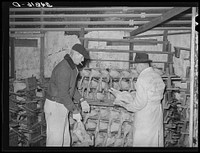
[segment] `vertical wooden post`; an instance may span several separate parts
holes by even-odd
[[[130,42],[129,45],[129,50],[133,50],[134,47],[133,42]],[[133,60],[133,53],[130,52],[129,55],[129,60]],[[130,69],[133,65],[134,64],[129,62],[129,67]]]
[[[164,30],[163,39],[164,43],[163,44],[163,50],[162,48],[163,52],[169,50],[167,49],[168,45],[167,47],[168,42],[167,44],[168,40],[167,38],[168,36],[168,30]],[[167,63],[164,63],[164,69],[166,72],[166,67],[168,67]],[[168,56],[169,56],[169,55],[168,54]]]
[[[174,74],[174,72],[173,63],[169,63],[168,66],[169,64],[169,73],[170,75]],[[173,62],[173,54],[168,54],[168,62]],[[168,43],[167,50],[168,48],[168,52],[171,52],[171,43]]]
[[[44,36],[42,37],[40,37],[40,46],[41,44],[40,51],[40,78],[41,84],[44,80],[44,52],[45,48],[44,45],[45,41],[44,40]],[[44,33],[43,31],[42,33]]]
[[[9,38],[11,42],[10,41],[11,45],[10,43],[11,47],[11,77],[16,78],[15,67],[15,37],[9,37]],[[11,18],[11,21],[15,22],[15,18]],[[11,25],[11,28],[15,28],[15,25]],[[11,14],[15,15],[15,12],[11,13]],[[11,34],[14,34],[16,32],[11,32]]]
[[[87,49],[88,47],[88,40],[80,39],[81,44]],[[84,38],[84,34],[85,32],[83,27],[82,26],[80,33],[80,37],[83,38]],[[86,63],[86,67],[89,67],[89,62],[87,59]]]
[[[83,38],[84,38],[84,28],[82,26],[80,33],[80,37]],[[84,39],[80,39],[81,44],[84,45]]]
[[[88,47],[88,40],[86,38],[84,41],[84,44],[83,44],[87,51]],[[89,67],[89,61],[87,61],[86,66],[88,69]]]
[[[194,119],[193,117],[194,113],[194,62],[195,64],[194,60],[195,44],[194,45],[195,41],[195,23],[196,11],[196,7],[193,7],[192,10],[192,26],[191,43],[191,54],[190,59],[191,57],[190,66],[191,66],[190,73],[190,112],[189,129],[189,147],[193,147],[193,129],[194,123],[193,125]]]
[[[10,58],[11,62],[11,76],[12,78],[16,78],[15,67],[15,38],[13,37],[11,38],[10,36],[11,41],[10,39],[11,43],[11,60]]]
[[[41,44],[40,49],[40,80],[42,84],[44,80],[44,60],[45,56],[44,58],[45,45],[44,47],[45,43],[45,40],[44,39],[45,35],[44,35],[44,31],[42,31],[41,34],[43,34],[42,38],[41,36],[40,39],[40,46]],[[43,10],[41,10],[41,15],[43,14]],[[43,19],[41,16],[41,23],[43,20]],[[43,25],[41,25],[41,28],[43,28]]]

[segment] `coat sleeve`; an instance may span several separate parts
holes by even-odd
[[[147,105],[148,97],[146,89],[146,85],[145,87],[146,83],[142,80],[138,80],[138,82],[136,84],[137,88],[136,86],[136,95],[133,101],[126,105],[126,109],[129,111],[134,112],[136,112],[142,109]]]
[[[75,90],[73,98],[75,99],[75,102],[76,100],[79,104],[81,98],[83,97],[81,95],[77,88],[76,86],[75,89]]]
[[[58,87],[58,97],[59,97],[61,101],[67,109],[71,112],[77,111],[78,109],[72,100],[72,97],[70,95],[70,84],[69,79],[70,81],[70,76],[71,74],[67,71],[66,67],[64,70],[63,68],[61,72],[60,70],[60,72],[56,74],[56,80]]]

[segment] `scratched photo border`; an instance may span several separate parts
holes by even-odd
[[[9,118],[9,85],[8,87],[9,79],[9,68],[8,64],[9,58],[9,8],[21,7],[24,8],[34,8],[39,7],[40,2],[42,2],[44,5],[41,4],[41,7],[47,7],[51,8],[60,7],[107,7],[128,6],[135,7],[146,6],[153,7],[160,6],[164,6],[168,7],[173,6],[182,7],[186,6],[197,7],[199,1],[195,1],[175,2],[176,1],[168,2],[170,1],[164,2],[165,1],[159,2],[150,2],[146,1],[133,2],[125,0],[117,1],[77,1],[71,0],[69,3],[68,0],[64,1],[31,1],[27,2],[19,1],[8,1],[2,2],[2,19],[1,17],[2,23],[2,62],[3,67],[2,76],[2,99],[1,107],[2,109],[2,132],[1,136],[2,148],[2,152],[38,152],[42,151],[53,152],[69,152],[67,151],[74,152],[107,152],[105,151],[114,152],[151,152],[149,151],[156,152],[169,151],[169,152],[173,151],[184,152],[198,152],[198,148],[149,148],[121,147],[65,147],[9,147],[9,122],[8,124]],[[14,5],[13,2],[17,2]],[[35,2],[39,2],[38,4]]]

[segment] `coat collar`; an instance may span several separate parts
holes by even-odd
[[[145,69],[139,74],[142,75],[140,74],[145,74],[147,72],[153,70],[152,67],[149,67]]]
[[[69,64],[72,69],[75,69],[76,66],[73,61],[69,55],[70,54],[66,54],[64,57],[64,58]]]

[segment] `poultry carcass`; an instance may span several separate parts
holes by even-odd
[[[124,91],[120,92],[120,90],[116,96],[116,100],[115,98],[114,103],[115,105],[119,105],[121,103],[126,103],[127,104],[132,103],[132,100],[133,102],[135,97],[131,96],[133,95],[129,93],[130,92]]]
[[[123,125],[123,122],[127,121],[131,121],[133,119],[131,117],[133,116],[129,115],[131,114],[124,110],[121,110],[121,121]]]
[[[108,129],[107,130],[107,134],[104,140],[103,145],[104,146],[108,146],[113,145],[114,141],[115,141],[113,136],[112,136],[111,132],[110,128],[111,130],[111,125],[113,121],[113,118],[109,118]]]
[[[120,126],[120,122],[113,121],[111,125],[110,130],[111,132],[115,132],[119,131]]]
[[[102,132],[98,132],[96,137],[95,138],[95,147],[99,147],[103,146],[104,141],[106,136],[106,133]]]
[[[99,88],[99,91],[102,91],[102,90],[107,91],[109,87],[108,83],[104,81],[102,81],[101,84],[101,90]]]
[[[100,78],[101,72],[100,74],[99,70],[92,69],[90,73],[88,86],[87,89],[87,96],[90,90],[90,84],[93,78],[95,77]],[[97,85],[98,87],[98,84],[96,81]]]
[[[119,90],[120,90],[120,86],[119,82],[113,81],[113,88]]]
[[[110,109],[105,107],[101,107],[99,111],[100,119],[109,119],[110,111]]]
[[[108,71],[104,69],[102,71],[101,69],[101,74],[102,78],[105,78],[108,83],[109,79],[109,71]]]
[[[131,77],[136,78],[137,78],[139,74],[138,73],[136,69],[130,69]]]
[[[130,88],[129,92],[134,91],[135,90],[134,79],[138,77],[138,74],[136,70],[135,69],[131,69],[130,76],[132,77],[129,79],[130,83]]]
[[[115,145],[114,144],[116,140],[115,136],[110,136],[112,137],[107,137],[105,146],[107,147],[111,147]]]
[[[94,88],[94,89],[98,88],[98,84],[99,84],[97,80],[92,80],[90,83],[90,88]]]
[[[136,96],[136,91],[131,91],[130,93],[134,99]]]
[[[125,81],[123,78],[123,81],[122,79],[120,83],[121,85],[121,89],[124,90],[130,90],[130,85],[128,81]]]
[[[17,91],[26,89],[26,83],[22,81],[18,80],[14,80],[16,81],[13,81],[14,92],[16,93]]]
[[[105,94],[100,92],[97,92],[96,95],[96,99],[100,100],[104,100],[105,96]]]
[[[87,121],[89,117],[90,118],[97,119],[99,116],[99,108],[95,107],[91,107],[91,111],[85,115],[84,120],[84,125]]]
[[[109,73],[110,77],[113,78],[120,78],[120,72],[116,70],[112,69],[111,69]]]
[[[125,81],[124,81],[122,86],[122,80],[125,78],[126,79],[130,77],[130,72],[127,70],[122,70],[124,71],[120,72],[120,80],[119,81],[120,89],[122,89],[122,90],[127,87],[129,90],[129,84],[128,87]],[[126,88],[125,90],[127,90]]]
[[[99,130],[102,131],[104,131],[108,129],[108,122],[100,120],[99,126]]]
[[[126,122],[123,123],[123,129],[122,127],[123,135],[123,145],[126,146],[132,146],[132,139],[133,141],[132,132],[134,131],[131,131],[132,129],[133,124],[132,126],[131,123],[130,123],[126,121]],[[128,136],[126,135],[129,134]]]
[[[154,66],[153,69],[153,70],[159,74],[161,76],[165,74],[165,72],[161,69],[163,68],[158,68]]]
[[[89,77],[90,75],[90,70],[82,69],[84,70],[80,71],[81,80],[78,82],[80,82],[78,88],[79,86],[79,90],[81,88],[83,80],[86,78],[84,77]]]
[[[109,82],[109,72],[106,70],[101,70],[101,73],[99,87],[99,91],[102,91],[102,85],[103,87],[102,82],[104,78],[105,82]],[[104,88],[105,88],[105,87],[104,86]]]
[[[119,120],[120,118],[120,111],[119,111],[115,109],[111,109],[110,112],[110,118],[112,119]]]
[[[121,110],[120,117],[120,121],[119,125],[120,123],[118,133],[116,136],[116,139],[114,143],[114,146],[117,147],[122,147],[123,145],[123,140],[121,135],[122,131],[122,127],[124,120],[124,115],[122,115],[122,111]]]
[[[85,125],[87,130],[90,129],[96,129],[97,125],[97,121],[96,120],[88,119],[86,124]]]
[[[81,95],[83,96],[85,91],[85,88],[86,90],[89,82],[89,81],[85,79],[82,81],[81,87],[78,88],[82,89]]]
[[[110,94],[109,99],[110,100],[113,102],[115,100],[115,96],[112,94]]]
[[[129,70],[124,70],[120,72],[121,77],[124,78],[130,78],[131,76],[131,72],[130,74]]]
[[[79,141],[86,146],[91,146],[93,145],[93,141],[92,136],[91,136],[86,132],[84,124],[81,122],[76,122],[74,126],[73,133],[77,136]]]
[[[76,134],[73,133],[73,130],[70,130],[71,136],[72,145],[73,145],[77,143],[78,143],[79,139],[76,135]]]
[[[97,96],[96,92],[97,93],[99,86],[99,81],[95,79],[93,79],[90,84],[90,88],[87,88],[87,95],[89,92],[93,92],[94,96],[95,101],[97,98],[96,94]],[[89,91],[88,92],[88,90],[89,90]]]
[[[85,97],[88,99],[95,99],[95,95],[94,92],[89,92],[88,97],[87,96],[85,93]]]

